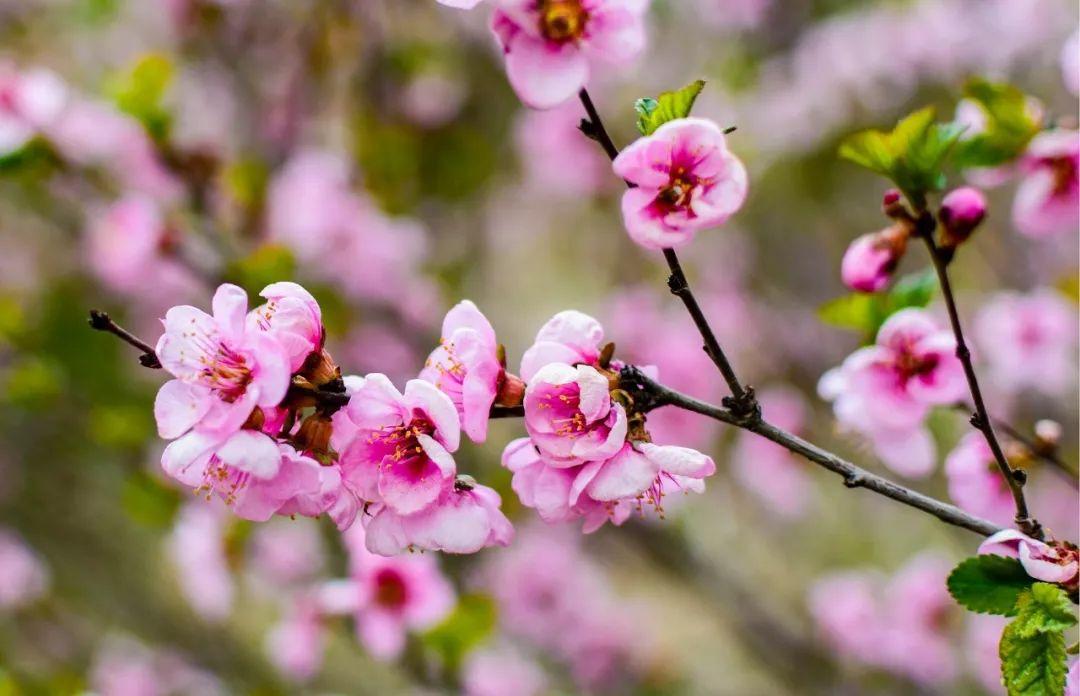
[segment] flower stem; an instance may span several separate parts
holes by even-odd
[[[969,347],[966,342],[948,272],[948,259],[933,240],[934,222],[929,212],[923,211],[917,224],[918,233],[925,243],[937,275],[956,343],[956,355],[962,365],[975,409],[970,421],[973,426],[982,433],[994,457],[996,463],[1010,490],[1016,509],[1015,521],[1019,529],[1030,536],[1041,540],[1044,536],[1042,526],[1030,515],[1023,490],[1026,475],[1022,472],[1011,468],[995,433],[993,423],[988,413],[974,368]]]
[[[741,418],[753,420],[760,417],[760,408],[756,401],[753,388],[740,382],[692,291],[675,250],[665,247],[663,254],[669,269],[668,287],[673,294],[680,298],[703,339],[703,349],[721,373],[731,392],[731,396],[724,399],[724,405]],[[587,90],[582,88],[578,94],[588,118],[581,120],[580,129],[585,135],[599,143],[612,161],[620,152],[608,133],[598,112]],[[634,186],[627,181],[627,186]]]

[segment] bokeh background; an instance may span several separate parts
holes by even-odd
[[[118,695],[438,692],[679,694],[996,693],[996,622],[963,616],[944,594],[943,575],[978,539],[866,492],[846,490],[836,478],[760,443],[685,415],[658,413],[654,421],[671,442],[707,449],[720,465],[705,494],[672,502],[661,521],[652,516],[591,535],[545,526],[518,503],[499,464],[502,444],[519,435],[520,423],[497,422],[486,446],[463,446],[458,468],[498,488],[519,535],[514,545],[461,558],[433,556],[459,597],[454,611],[436,625],[416,629],[400,658],[377,660],[355,636],[351,619],[298,620],[309,588],[348,573],[347,548],[326,520],[282,519],[259,525],[238,520],[161,476],[151,403],[161,375],[139,368],[134,350],[86,327],[87,309],[102,308],[153,343],[165,308],[186,302],[205,307],[218,280],[237,282],[253,293],[272,280],[295,279],[313,290],[323,306],[332,352],[348,372],[414,377],[437,337],[443,311],[470,297],[491,317],[514,365],[542,321],[570,307],[597,315],[625,359],[658,365],[664,381],[715,402],[725,394],[677,300],[666,293],[663,260],[634,246],[621,229],[619,186],[599,148],[575,131],[580,106],[530,113],[511,92],[487,26],[488,7],[461,13],[427,0],[0,0],[0,693]],[[1076,127],[1076,5],[1062,0],[653,0],[648,50],[636,65],[594,77],[590,90],[618,144],[635,137],[633,100],[701,78],[708,82],[694,113],[737,128],[728,141],[752,173],[749,202],[726,228],[701,234],[683,262],[734,364],[784,424],[854,460],[942,499],[950,494],[941,463],[967,429],[963,413],[941,408],[931,419],[940,465],[918,481],[888,471],[858,437],[839,431],[816,383],[866,337],[822,321],[817,308],[840,295],[839,260],[851,238],[884,226],[879,209],[884,182],[835,157],[839,139],[858,128],[887,125],[925,103],[949,119],[970,76],[1009,81],[1037,99],[1048,121]],[[1017,234],[1010,219],[1014,182],[990,190],[990,217],[954,268],[961,310],[969,324],[1004,291],[1047,293],[1076,317],[1077,230],[1038,240]],[[1063,425],[1061,457],[1076,467],[1076,328],[1040,355],[1063,356],[1050,379],[1016,386],[1005,367],[980,359],[994,413],[1028,433],[1040,418]],[[1078,538],[1076,483],[1046,464],[1032,463],[1030,493],[1036,513],[1059,537]],[[40,121],[16,119],[19,85],[32,84]],[[915,248],[900,273],[921,271],[927,259]],[[890,646],[884,655],[857,647],[879,639]],[[908,627],[903,616],[931,617]]]

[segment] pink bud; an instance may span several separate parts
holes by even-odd
[[[900,201],[901,197],[901,192],[895,188],[890,188],[883,195],[882,205],[886,208]]]
[[[895,225],[878,232],[865,234],[855,239],[848,248],[842,260],[841,273],[842,280],[849,288],[861,292],[876,292],[885,286],[906,250],[908,227],[901,225]]]
[[[953,247],[966,240],[985,217],[987,206],[984,194],[978,189],[971,187],[962,187],[949,192],[944,198],[938,214],[943,233],[942,246]]]

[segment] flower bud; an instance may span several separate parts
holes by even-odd
[[[941,246],[947,248],[955,247],[966,240],[983,220],[985,216],[987,205],[985,197],[981,191],[973,187],[961,187],[950,192],[944,197],[938,216],[941,227]]]
[[[907,225],[897,224],[878,232],[866,234],[855,239],[848,248],[842,260],[841,272],[842,280],[849,288],[859,292],[876,292],[885,286],[905,252],[910,229]]]
[[[894,219],[905,219],[910,220],[910,215],[904,205],[901,192],[895,188],[890,188],[883,194],[882,205],[882,211],[888,217]]]

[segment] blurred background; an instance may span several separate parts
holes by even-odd
[[[405,650],[389,658],[356,634],[353,618],[316,617],[305,607],[313,587],[349,575],[349,546],[326,520],[241,521],[162,476],[151,404],[161,376],[139,367],[134,350],[86,327],[87,310],[100,307],[153,344],[165,309],[184,302],[207,308],[213,287],[226,278],[254,294],[270,281],[294,279],[314,291],[323,308],[331,351],[348,373],[384,372],[400,384],[420,369],[447,308],[469,297],[491,318],[514,366],[539,326],[556,311],[572,307],[598,316],[623,359],[657,365],[664,382],[716,403],[725,393],[679,303],[666,292],[663,260],[632,245],[621,227],[618,182],[599,148],[576,132],[580,105],[532,113],[511,92],[487,24],[490,7],[457,12],[428,0],[0,0],[0,694],[434,693],[509,694],[997,694],[997,619],[963,615],[944,592],[950,566],[975,550],[975,536],[863,491],[847,491],[835,477],[760,441],[683,414],[658,413],[649,421],[658,440],[705,449],[720,465],[705,494],[670,503],[664,519],[642,518],[591,534],[543,525],[517,501],[498,457],[522,424],[495,422],[486,446],[462,446],[457,466],[498,489],[519,533],[514,545],[460,558],[426,553],[418,563],[452,583],[454,608],[434,622],[410,627]],[[589,89],[618,144],[635,137],[633,100],[705,78],[695,114],[737,127],[728,143],[750,168],[750,201],[726,228],[700,234],[683,262],[726,351],[777,422],[866,466],[944,500],[951,494],[944,462],[968,428],[963,412],[941,408],[930,417],[938,466],[916,480],[888,470],[858,436],[840,431],[815,385],[873,331],[818,310],[843,294],[839,262],[849,241],[886,225],[879,209],[885,182],[835,157],[838,140],[861,127],[885,127],[925,103],[951,119],[969,77],[1008,81],[1038,100],[1045,122],[1076,128],[1077,7],[1063,0],[652,0],[647,51],[633,68],[596,75]],[[997,171],[987,221],[954,268],[963,319],[974,328],[977,355],[993,413],[1028,435],[1043,418],[1062,424],[1060,458],[1075,471],[1077,456],[1076,329],[1028,342],[1024,364],[1046,368],[1029,379],[991,347],[1001,313],[1029,316],[1018,296],[1076,320],[1077,230],[1036,239],[1018,234],[1010,217],[1016,181]],[[1059,538],[1078,538],[1076,479],[1051,464],[1029,461],[1031,507]],[[914,248],[899,272],[917,274],[929,264]]]

